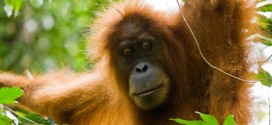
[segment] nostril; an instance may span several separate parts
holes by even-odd
[[[148,68],[146,64],[145,64],[142,70],[144,72],[146,72]]]
[[[143,73],[147,71],[148,67],[146,64],[140,64],[142,65],[138,65],[135,70],[137,74],[138,73]]]
[[[136,67],[136,71],[137,73],[141,73],[142,71],[140,68]]]

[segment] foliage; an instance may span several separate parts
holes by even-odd
[[[11,125],[12,124],[12,120],[4,114],[4,116],[1,112],[0,117],[0,124],[3,125]]]
[[[169,119],[183,125],[219,125],[217,120],[216,120],[215,116],[206,114],[204,114],[197,112],[200,116],[202,120],[186,120],[178,118],[174,119]],[[223,125],[236,125],[233,115],[229,115],[224,121]]]
[[[23,91],[19,88],[18,87],[14,87],[12,88],[0,88],[0,104],[13,104],[15,99],[23,95]]]
[[[260,81],[261,80],[262,85],[270,87],[272,86],[272,78],[270,74],[266,71],[262,70],[264,69],[259,69],[259,74],[258,72],[257,77]]]
[[[15,100],[23,95],[23,90],[17,87],[13,87],[11,88],[1,88],[0,91],[0,125],[10,125],[14,123],[15,121],[15,120],[8,117],[8,116],[12,115],[13,116],[18,116],[16,120],[17,122],[18,120],[19,125],[32,124],[37,124],[50,125],[54,125],[55,123],[51,120],[50,119],[48,120],[43,119],[41,116],[34,114],[29,113],[24,111],[19,111],[21,110],[14,111],[7,107],[2,104],[13,104],[16,102]],[[9,114],[11,115],[8,115]]]
[[[272,24],[272,20],[264,16],[260,16],[259,19],[259,26],[269,34],[271,34],[272,33],[272,29],[271,24]],[[265,38],[264,35],[262,39],[268,42],[268,43],[271,42],[270,39],[263,39]]]
[[[0,8],[10,8],[8,12],[7,9],[0,9],[0,64],[0,70],[7,70],[19,73],[22,73],[26,69],[34,70],[36,72],[47,72],[61,67],[71,69],[76,71],[80,71],[91,68],[91,64],[87,61],[87,57],[85,51],[85,43],[89,28],[88,26],[92,21],[98,11],[110,3],[106,0],[92,0],[88,1],[82,0],[62,1],[42,0],[5,0],[5,2],[0,2]]]
[[[14,87],[10,88],[1,88],[0,91],[0,124],[3,125],[8,125],[12,124],[13,120],[12,120],[8,117],[7,116],[6,111],[4,109],[2,104],[13,104],[17,98],[23,95],[23,91],[19,88],[17,87]]]
[[[89,26],[98,12],[109,4],[109,0],[92,0],[88,1],[82,0],[60,1],[43,0],[4,0],[4,2],[0,2],[0,70],[8,70],[13,72],[22,73],[26,68],[38,72],[48,72],[60,68],[66,68],[78,71],[89,69],[92,65],[87,61],[87,57],[85,51],[86,45],[85,47],[86,38],[88,34]],[[21,109],[16,108],[12,110],[3,105],[0,105],[0,125],[23,124],[37,124],[52,125],[56,124],[50,119],[46,120],[41,116],[27,112]],[[21,94],[16,90],[19,88],[4,88],[0,90],[0,103],[13,103],[15,98]],[[14,119],[10,119],[10,116],[17,117]]]
[[[18,119],[21,123],[22,125],[27,124],[33,124],[33,122],[36,123],[44,125],[55,125],[55,123],[50,119],[46,120],[42,117],[40,115],[28,113],[23,113],[22,116],[24,117],[18,117]]]
[[[267,34],[260,36],[259,37],[262,43],[267,46],[272,46],[272,39],[270,38],[272,33],[272,17],[270,16],[265,16],[261,14],[260,15],[258,23],[259,27]],[[272,55],[269,58],[262,62],[260,62],[258,63],[259,67],[257,77],[260,81],[262,84],[262,85],[270,87],[272,86],[272,78],[270,73],[262,69],[261,66],[265,63],[270,60]],[[258,8],[257,9],[258,12],[272,12],[272,4],[270,3],[266,4],[264,4]]]
[[[265,4],[267,5],[260,7],[262,8],[258,8],[258,11],[265,12],[272,12],[272,4]]]

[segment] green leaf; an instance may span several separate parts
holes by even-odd
[[[13,104],[15,100],[16,99],[21,96],[23,95],[23,91],[19,88],[17,87],[14,87],[10,88],[1,88],[0,91],[0,104]]]
[[[22,0],[13,0],[13,4],[12,4],[15,11],[19,11],[22,5]]]
[[[209,125],[204,122],[199,120],[193,120],[191,121],[185,120],[178,118],[174,119],[170,118],[169,120],[174,121],[180,124],[185,125]]]
[[[262,43],[268,46],[272,46],[272,39],[268,37],[260,35],[257,37],[260,38]],[[268,25],[270,25],[269,23]]]
[[[262,41],[262,43],[268,46],[272,46],[272,41]]]
[[[223,125],[236,125],[234,118],[234,116],[232,115],[228,115],[226,119],[224,121]]]
[[[272,79],[271,75],[267,72],[261,69],[260,69],[258,74],[257,75],[258,80],[259,79],[262,84],[262,85],[270,87],[272,86]]]
[[[200,114],[200,116],[203,120],[203,121],[209,125],[218,125],[218,122],[216,118],[214,117],[216,116],[211,115],[203,114],[199,112],[196,113]]]
[[[272,10],[272,4],[268,4],[266,5],[259,8],[258,7],[258,11],[267,12],[271,12]]]
[[[264,16],[260,16],[258,19],[258,25],[263,29],[267,29],[269,25],[269,19],[268,18]]]
[[[12,120],[6,116],[1,114],[0,115],[0,125],[12,125]]]

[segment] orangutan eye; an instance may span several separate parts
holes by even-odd
[[[130,57],[132,54],[133,53],[131,49],[129,48],[125,48],[123,51],[123,55],[126,57]]]
[[[152,48],[151,42],[147,41],[144,41],[142,45],[142,49],[148,51],[150,51]]]

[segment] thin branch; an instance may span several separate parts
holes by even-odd
[[[122,12],[116,8],[116,11],[123,17],[124,17]]]
[[[17,116],[22,118],[23,119],[24,119],[34,124],[35,124],[39,125],[40,124],[36,122],[25,117],[21,116],[14,111],[8,107],[4,105],[3,106],[4,108],[13,113]]]
[[[196,44],[200,54],[203,59],[208,65],[214,69],[218,70],[220,72],[233,78],[244,82],[254,83],[260,81],[258,80],[248,80],[240,78],[236,76],[232,75],[217,67],[213,65],[207,60],[203,54],[198,41],[195,35],[187,21],[185,17],[178,1],[178,0],[175,1],[177,2],[180,12],[180,13],[184,20],[192,35]]]
[[[272,53],[271,55],[263,62],[268,62],[272,57]]]

